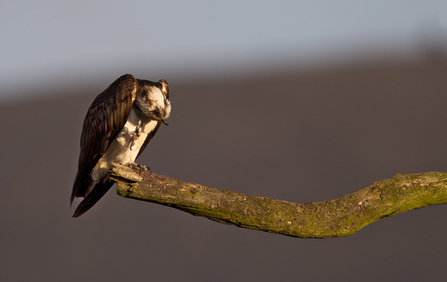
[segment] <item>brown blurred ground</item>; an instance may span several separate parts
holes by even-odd
[[[93,98],[108,85],[101,84],[55,89],[44,98],[32,98],[26,101],[0,104],[1,148],[0,247],[0,281],[282,281],[289,279],[309,281],[442,281],[447,275],[446,260],[447,243],[446,206],[437,206],[409,212],[376,222],[350,237],[326,240],[297,239],[227,226],[165,207],[121,198],[112,190],[88,213],[76,220],[70,219],[69,199],[79,151],[79,136],[84,115]],[[209,82],[196,79],[180,83],[169,79],[173,108],[169,127],[163,127],[139,160],[157,173],[243,193],[299,202],[319,201],[341,196],[398,173],[447,171],[447,62],[439,58],[417,62],[385,62],[365,66],[360,64],[309,72],[290,69],[249,78],[215,79]],[[160,77],[143,77],[154,81]]]

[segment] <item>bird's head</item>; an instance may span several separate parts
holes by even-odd
[[[139,82],[143,82],[140,89],[136,96],[136,101],[139,109],[147,116],[153,119],[161,121],[167,125],[166,119],[169,117],[171,110],[171,105],[169,99],[169,86],[166,80],[162,79],[157,82],[143,81]]]

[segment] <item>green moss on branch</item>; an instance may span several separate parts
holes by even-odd
[[[392,178],[376,182],[365,188],[353,193],[331,200],[323,202],[301,203],[294,203],[262,197],[251,196],[210,187],[150,173],[141,173],[126,166],[115,165],[112,170],[112,179],[118,183],[117,193],[121,196],[165,205],[199,216],[205,217],[218,222],[234,225],[241,227],[303,238],[329,238],[347,236],[356,232],[365,226],[382,218],[394,215],[401,212],[433,205],[447,203],[447,173],[435,172],[402,175],[398,174]]]

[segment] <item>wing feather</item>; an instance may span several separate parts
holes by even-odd
[[[95,98],[88,111],[84,120],[80,143],[81,150],[78,163],[78,172],[76,176],[70,201],[71,204],[75,196],[84,196],[85,192],[89,185],[89,175],[96,164],[108,148],[114,139],[126,123],[129,114],[136,95],[138,85],[135,77],[129,74],[122,76],[115,81],[104,91]]]

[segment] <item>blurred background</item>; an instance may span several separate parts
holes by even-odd
[[[0,89],[1,153],[0,176],[2,187],[0,202],[0,281],[7,281],[184,281],[266,281],[292,279],[308,281],[376,281],[381,280],[420,281],[442,281],[447,274],[445,204],[416,210],[380,220],[349,237],[332,239],[300,239],[227,226],[159,205],[121,198],[112,189],[92,210],[76,220],[72,219],[69,198],[77,166],[80,133],[84,116],[95,96],[122,74],[130,73],[139,78],[153,80],[164,78],[169,82],[173,108],[168,127],[163,126],[138,161],[156,173],[236,192],[296,202],[323,201],[351,193],[395,174],[447,170],[447,132],[444,125],[447,117],[447,2],[430,0],[402,1],[227,1],[220,3],[205,1],[75,1],[8,1],[0,3]]]

